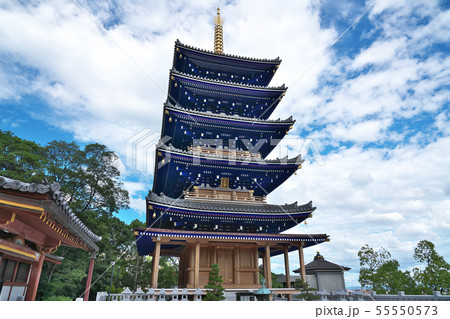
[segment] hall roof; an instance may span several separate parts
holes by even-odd
[[[305,269],[307,273],[319,271],[347,271],[351,269],[351,268],[343,266],[330,262],[326,260],[322,258],[316,258],[311,262],[305,265]],[[300,269],[296,269],[293,273],[300,273]]]
[[[32,206],[22,205],[26,209],[36,207],[42,211],[41,220],[46,220],[52,225],[55,232],[58,227],[62,228],[58,235],[63,235],[63,229],[68,230],[70,234],[75,236],[84,242],[86,246],[98,251],[98,248],[95,243],[102,239],[96,235],[86,226],[79,219],[65,201],[63,193],[59,192],[61,186],[57,183],[47,184],[42,184],[28,183],[0,176],[0,193],[2,193],[0,200],[0,204],[7,208],[14,204],[14,200],[22,193],[24,198],[30,203],[37,203],[41,206]]]

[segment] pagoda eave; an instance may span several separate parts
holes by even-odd
[[[152,192],[146,197],[147,203],[147,226],[174,229],[186,229],[209,230],[220,231],[224,230],[231,231],[263,233],[278,233],[286,230],[299,224],[308,218],[312,217],[312,214],[315,209],[310,202],[303,205],[297,205],[297,203],[281,205],[277,205],[254,202],[255,203],[212,201],[202,200],[196,201],[189,199],[175,199],[162,195],[159,196]]]
[[[223,53],[219,54],[212,51],[202,49],[182,43],[178,38],[175,42],[175,48],[181,48],[193,51],[223,59],[234,60],[244,61],[248,63],[255,64],[268,64],[279,65],[282,60],[278,57],[274,59],[263,59],[234,55]]]
[[[298,168],[305,161],[300,154],[293,158],[283,157],[285,158],[267,159],[252,157],[224,156],[219,154],[212,154],[197,152],[195,149],[187,151],[175,148],[172,144],[166,145],[160,142],[156,147],[157,151],[163,151],[172,154],[176,154],[189,157],[189,162],[197,165],[202,163],[202,161],[214,161],[214,163],[222,163],[223,165],[230,164],[234,166],[255,167],[263,167],[268,169],[293,166]]]
[[[170,81],[174,81],[176,79],[184,79],[193,82],[199,83],[198,85],[202,84],[207,85],[207,84],[218,87],[222,87],[223,91],[227,88],[233,89],[246,90],[251,93],[256,94],[255,92],[264,92],[281,93],[285,93],[288,88],[284,84],[280,86],[276,87],[271,87],[259,85],[251,85],[243,83],[237,83],[228,81],[216,80],[202,77],[180,72],[174,69],[170,70]]]
[[[252,244],[263,247],[266,245],[272,246],[270,257],[282,254],[286,248],[290,251],[298,250],[301,244],[304,248],[327,242],[329,235],[323,234],[269,234],[247,233],[223,232],[212,232],[149,228],[140,227],[134,230],[139,255],[148,255],[153,253],[157,241],[161,242],[161,249],[162,255],[165,250],[169,250],[172,255],[174,251],[182,249],[187,244],[200,241],[208,241],[228,243],[235,243],[235,242]]]
[[[193,110],[184,108],[174,105],[168,101],[164,105],[164,110],[175,112],[185,113],[192,117],[196,117],[205,118],[211,120],[219,120],[230,121],[231,123],[225,123],[223,124],[246,125],[251,124],[251,126],[259,127],[259,126],[271,128],[272,126],[277,127],[286,127],[287,129],[291,126],[295,124],[296,121],[292,117],[282,120],[278,119],[274,120],[242,117],[237,115],[228,115],[221,113],[216,113],[200,111]],[[169,114],[165,113],[167,115],[171,115]]]
[[[158,148],[156,155],[155,166],[155,181],[153,187],[153,191],[158,194],[161,192],[169,196],[177,198],[181,195],[183,191],[195,186],[207,183],[213,187],[219,187],[221,178],[230,178],[230,186],[234,188],[244,186],[253,191],[255,196],[265,196],[269,194],[299,169],[300,164],[296,163],[268,163],[264,164],[249,162],[243,162],[228,160],[221,160],[214,158],[203,156],[197,157],[190,155],[180,154]],[[171,190],[170,194],[167,190]]]

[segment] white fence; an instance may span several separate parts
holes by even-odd
[[[140,287],[134,293],[129,290],[127,287],[121,294],[109,294],[106,292],[98,292],[97,294],[96,301],[187,301],[191,300],[200,302],[205,294],[205,290],[197,289],[186,289],[181,290],[177,289],[150,289],[145,293]],[[433,295],[405,295],[404,292],[399,292],[398,295],[377,295],[374,291],[370,294],[363,293],[362,291],[355,291],[348,293],[345,291],[338,291],[329,293],[324,290],[314,292],[314,294],[320,296],[319,301],[450,301],[450,295],[443,295],[439,292],[434,292]],[[275,296],[274,300],[288,300],[285,298],[278,298]],[[292,300],[300,300],[295,298]]]
[[[361,291],[355,291],[348,293],[345,291],[340,291],[329,293],[324,290],[315,292],[315,294],[320,296],[320,301],[450,301],[450,295],[441,295],[441,293],[436,291],[431,295],[405,295],[405,293],[401,291],[396,295],[377,295],[374,291],[370,294],[366,294]]]
[[[201,289],[187,289],[179,290],[175,288],[173,289],[154,289],[152,288],[145,292],[139,287],[134,293],[130,291],[128,287],[120,294],[109,294],[106,292],[98,292],[97,294],[96,301],[189,301],[189,296],[192,296],[193,301],[201,301],[204,293]]]

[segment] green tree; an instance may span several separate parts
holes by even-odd
[[[167,256],[161,256],[159,264],[160,268],[158,274],[158,286],[166,288],[172,288],[178,286],[178,269],[179,265],[178,263],[178,259],[173,257]]]
[[[223,282],[222,278],[223,277],[219,275],[219,267],[217,264],[213,264],[211,270],[209,274],[209,282],[205,287],[207,290],[208,288],[206,296],[202,299],[205,301],[218,301],[226,299],[223,294],[224,290],[224,289],[221,284]]]
[[[374,290],[379,289],[380,285],[376,276],[376,273],[379,268],[391,258],[391,254],[382,247],[378,252],[373,249],[367,245],[362,246],[358,254],[359,259],[361,268],[360,267],[359,283],[364,287],[368,287]]]
[[[112,214],[128,207],[129,202],[128,197],[128,192],[122,189],[123,185],[119,178],[120,173],[117,167],[118,161],[118,156],[113,152],[108,150],[106,146],[98,144],[88,144],[82,151],[76,143],[69,143],[62,141],[52,141],[45,148],[45,153],[49,162],[45,169],[48,177],[51,182],[59,182],[63,185],[61,190],[67,195],[67,201],[71,207],[78,215],[82,215],[86,211],[93,211],[99,214]]]
[[[16,137],[14,134],[8,131],[0,131],[0,175],[13,179],[24,181],[39,183],[44,179],[44,170],[46,163],[45,153],[43,148],[39,144]]]
[[[391,258],[391,254],[386,250],[382,248],[377,251],[365,244],[358,253],[361,265],[359,279],[360,284],[364,287],[369,288],[378,293],[387,293],[395,294],[399,291],[403,291],[408,294],[413,294],[417,293],[417,284],[409,271],[403,271],[399,269],[400,265],[398,261]]]
[[[272,287],[273,288],[283,288],[283,284],[278,282],[278,281],[277,277],[282,274],[276,274],[272,272],[271,271]],[[261,280],[264,276],[264,272],[263,265],[260,265],[259,268],[259,282],[261,282]],[[265,279],[266,281],[266,278]]]
[[[33,142],[18,138],[13,133],[0,131],[0,175],[25,182],[46,183],[58,182],[66,200],[73,211],[87,227],[103,239],[97,243],[99,251],[95,264],[90,297],[95,298],[96,291],[107,291],[110,277],[103,274],[111,271],[111,261],[121,261],[115,271],[115,284],[121,285],[121,279],[135,283],[129,287],[150,282],[149,278],[145,278],[144,272],[149,263],[144,257],[138,256],[132,229],[143,224],[138,221],[128,225],[113,215],[120,210],[128,208],[128,193],[123,188],[118,167],[118,156],[104,145],[96,144],[88,144],[82,150],[75,142],[53,141],[43,147]],[[54,296],[64,296],[73,299],[82,295],[84,291],[89,261],[89,253],[79,249],[67,247],[60,247],[55,254],[65,258],[61,266],[45,263],[40,282],[37,299],[44,299]],[[121,278],[121,273],[133,273],[129,278]]]
[[[307,301],[310,301],[319,300],[321,296],[315,295],[311,292],[317,289],[315,289],[310,287],[308,283],[309,282],[304,281],[299,278],[294,282],[294,288],[300,290],[300,294],[295,295],[295,298],[299,299],[303,299]]]
[[[417,268],[414,269],[414,278],[418,283],[421,290],[429,295],[434,291],[442,291],[450,289],[450,266],[443,257],[438,254],[435,249],[435,245],[431,242],[426,240],[421,240],[418,244],[414,251],[414,259],[419,262],[427,264],[423,270]]]
[[[396,294],[400,291],[403,291],[407,294],[415,294],[417,291],[415,282],[411,275],[409,271],[402,271],[399,269],[400,265],[398,261],[394,259],[392,259],[383,263],[377,270],[374,277],[376,282],[375,289],[378,293],[384,293],[388,292],[391,294]]]

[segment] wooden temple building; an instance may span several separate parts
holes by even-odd
[[[303,249],[329,240],[327,234],[284,234],[284,232],[310,218],[315,210],[311,202],[300,205],[296,202],[282,205],[267,204],[266,196],[284,182],[301,167],[303,160],[300,155],[293,158],[265,159],[296,122],[291,118],[274,120],[268,119],[286,93],[286,86],[270,87],[269,83],[280,65],[281,59],[259,59],[223,54],[222,20],[218,9],[215,25],[214,51],[207,51],[183,44],[178,39],[175,43],[172,68],[170,72],[167,100],[164,104],[161,140],[157,146],[153,187],[146,199],[146,228],[134,229],[140,255],[153,255],[153,264],[151,286],[157,289],[159,256],[166,255],[179,257],[179,287],[194,288],[203,288],[207,283],[212,264],[218,264],[223,278],[223,287],[227,289],[244,288],[260,288],[259,271],[259,260],[262,259],[267,288],[272,288],[270,258],[277,255],[284,255],[286,273],[289,277],[289,252],[297,251],[304,276]]]
[[[59,190],[61,185],[55,183],[48,185],[27,183],[0,176],[0,301],[35,300],[42,269],[44,262],[61,264],[63,258],[52,255],[61,245],[83,249],[89,252],[90,259],[84,296],[84,300],[88,300],[95,258],[98,247],[96,243],[101,239],[86,227],[76,216],[68,206]]]

